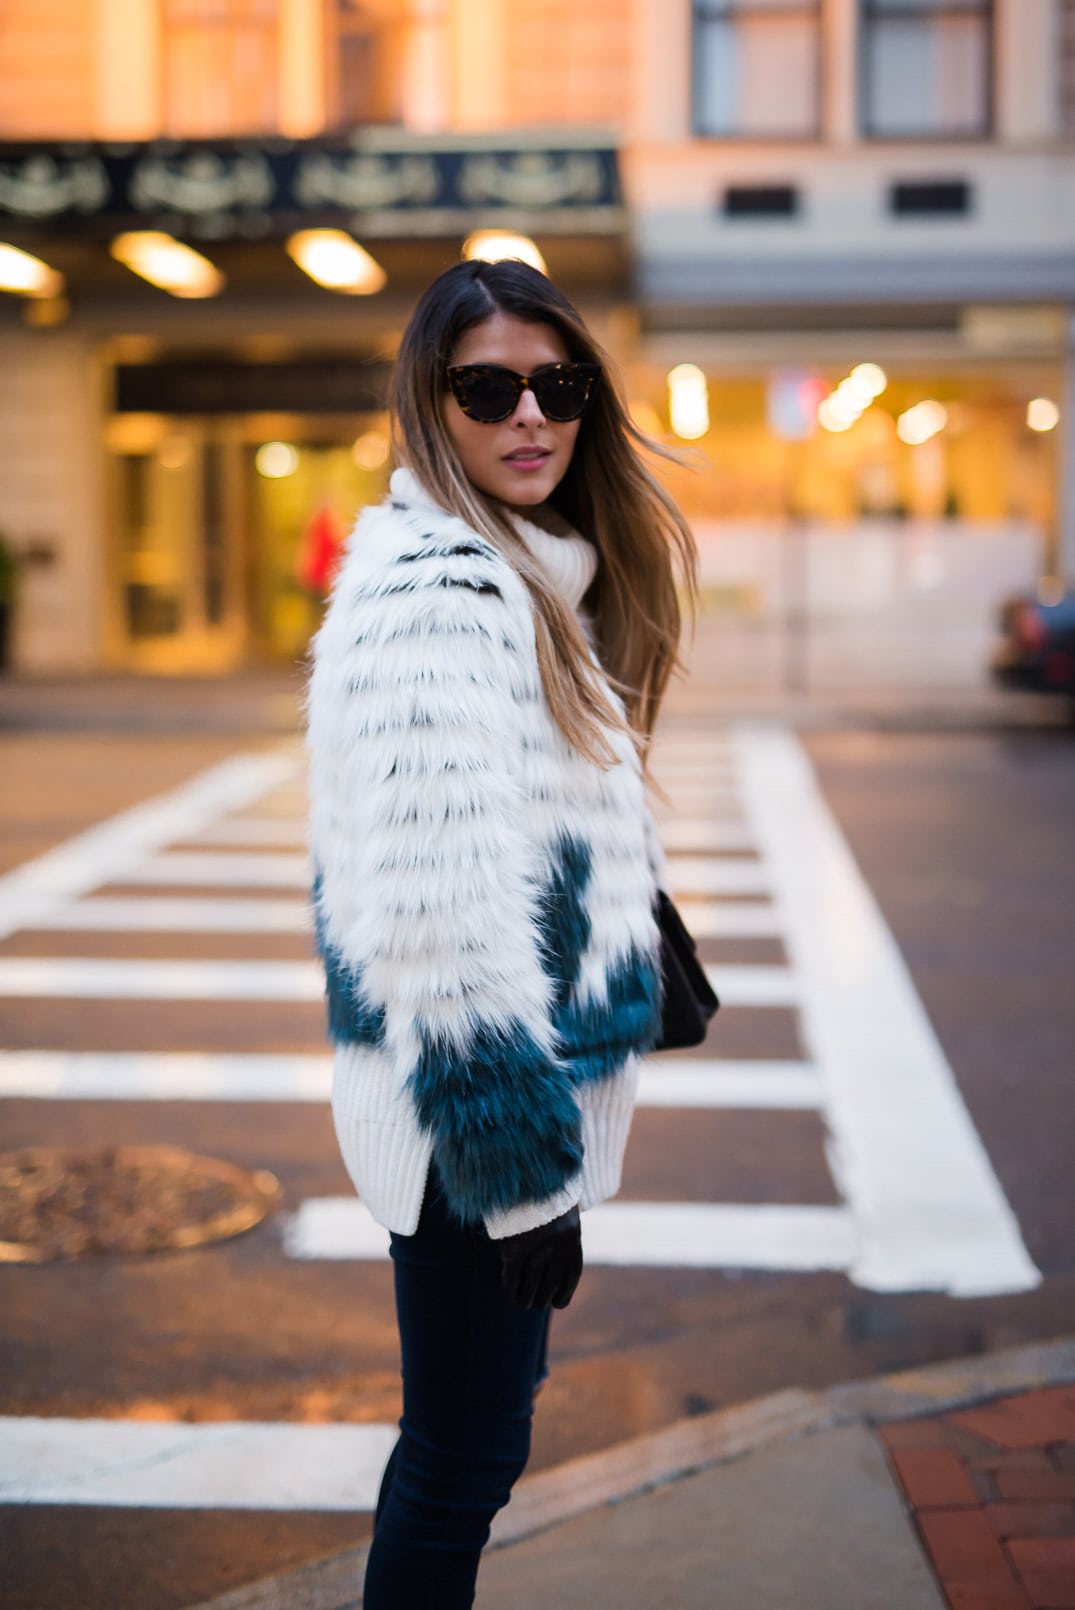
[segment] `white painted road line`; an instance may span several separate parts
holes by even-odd
[[[743,894],[770,894],[773,890],[773,881],[770,869],[760,860],[725,859],[685,855],[668,858],[668,871],[673,886],[670,892],[676,897],[687,895]]]
[[[115,999],[166,999],[313,1002],[324,998],[323,971],[318,961],[234,960],[177,960],[112,958],[0,957],[0,997],[45,997]],[[797,1004],[800,992],[788,969],[777,966],[707,967],[706,971],[723,1004],[730,1006],[785,1006]]]
[[[0,957],[0,996],[133,999],[168,999],[305,1002],[322,1000],[324,991],[323,974],[319,962],[302,962],[211,960],[201,961],[80,958],[42,958]]]
[[[779,909],[774,903],[767,901],[738,901],[702,902],[680,895],[679,908],[685,922],[694,938],[727,937],[779,937],[782,931]]]
[[[318,1511],[369,1511],[374,1508],[381,1475],[399,1431],[390,1424],[221,1422],[200,1423],[0,1416],[0,1502],[11,1504],[93,1505],[145,1508]]]
[[[80,1052],[39,1051],[0,1052],[0,1097],[72,1100],[121,1100],[272,1101],[327,1103],[331,1096],[332,1062],[331,1054]]]
[[[90,896],[39,921],[38,927],[49,930],[268,933],[312,933],[312,914],[306,900],[245,897],[238,899],[203,897],[121,897]]]
[[[0,1051],[0,1097],[11,1099],[256,1101],[328,1103],[331,1096],[332,1063],[330,1054],[184,1053]],[[821,1087],[815,1070],[803,1062],[678,1059],[663,1054],[647,1060],[642,1067],[637,1100],[640,1108],[707,1108],[810,1109],[820,1106]]]
[[[20,929],[40,926],[51,914],[104,883],[124,879],[132,867],[170,843],[199,830],[224,812],[248,807],[278,783],[294,774],[295,761],[288,753],[277,751],[237,755],[204,771],[180,787],[116,815],[0,878],[0,938]]]
[[[864,1288],[884,1291],[938,1289],[963,1297],[1029,1290],[1041,1281],[900,951],[822,796],[806,754],[792,734],[782,728],[742,721],[732,728],[748,814],[779,894],[791,966],[800,985],[802,1033],[825,1087],[825,1107],[832,1134],[827,1150],[831,1171],[854,1215],[858,1241],[849,1275]]]
[[[730,1007],[794,1007],[800,1005],[801,991],[799,982],[788,968],[775,965],[746,966],[722,965],[707,965],[704,970],[722,1005]]]
[[[308,887],[312,876],[309,861],[305,854],[260,852],[242,853],[183,851],[172,851],[156,855],[131,868],[120,881],[127,883],[281,888]]]
[[[290,820],[286,818],[246,816],[227,818],[198,833],[188,836],[188,842],[204,845],[253,848],[259,846],[275,848],[305,848],[307,843],[307,826],[304,820]]]
[[[748,829],[743,823],[682,816],[676,816],[667,821],[660,834],[663,849],[670,857],[678,852],[723,851],[749,851],[756,848]]]
[[[641,1067],[637,1101],[640,1107],[677,1108],[818,1109],[822,1103],[822,1087],[815,1071],[808,1063],[791,1061],[724,1061],[703,1059],[677,1060],[663,1054],[647,1059]]]
[[[583,1224],[584,1251],[588,1266],[726,1268],[797,1270],[846,1270],[856,1255],[853,1216],[842,1207],[612,1201],[585,1213]],[[388,1232],[376,1223],[363,1204],[352,1196],[309,1199],[283,1221],[283,1250],[293,1258],[377,1261],[388,1257]]]

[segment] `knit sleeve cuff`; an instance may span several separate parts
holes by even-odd
[[[483,1219],[489,1238],[495,1241],[533,1229],[550,1222],[579,1203],[582,1190],[582,1178],[577,1174],[555,1194],[539,1202],[524,1203],[502,1211],[487,1213]]]
[[[579,1093],[584,1153],[584,1187],[579,1206],[584,1210],[614,1197],[620,1189],[623,1164],[636,1098],[642,1058],[632,1053],[620,1072],[613,1078],[581,1086]]]

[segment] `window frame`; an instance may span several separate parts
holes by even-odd
[[[826,77],[826,53],[824,40],[827,0],[783,0],[777,4],[758,6],[747,0],[691,0],[690,59],[690,131],[693,139],[719,142],[725,145],[735,143],[774,143],[812,145],[823,142]],[[738,19],[758,17],[779,18],[812,18],[815,23],[814,122],[811,131],[775,131],[734,129],[726,132],[704,127],[701,114],[703,95],[700,41],[702,30],[707,25],[723,23],[732,29]]]
[[[856,61],[858,134],[864,142],[906,145],[918,143],[948,144],[989,142],[996,137],[997,96],[997,0],[976,0],[972,8],[955,0],[937,0],[926,9],[914,0],[859,0],[857,15],[857,40]],[[900,17],[928,21],[946,16],[978,17],[985,26],[984,115],[982,125],[974,130],[923,129],[904,133],[874,129],[871,125],[872,84],[869,68],[871,23]]]

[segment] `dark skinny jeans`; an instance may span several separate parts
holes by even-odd
[[[390,1236],[404,1380],[401,1433],[382,1480],[365,1581],[363,1610],[469,1610],[473,1603],[479,1561],[495,1513],[504,1506],[529,1456],[534,1393],[544,1374],[550,1310],[531,1312],[511,1305],[502,1289],[499,1251],[481,1226],[462,1226],[450,1215],[434,1168],[431,1173],[416,1234]]]

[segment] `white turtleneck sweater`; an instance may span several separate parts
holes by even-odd
[[[574,530],[562,535],[553,535],[523,516],[515,514],[513,523],[533,557],[537,560],[565,601],[577,614],[589,642],[592,620],[589,611],[582,607],[582,601],[597,572],[598,554],[594,545]]]

